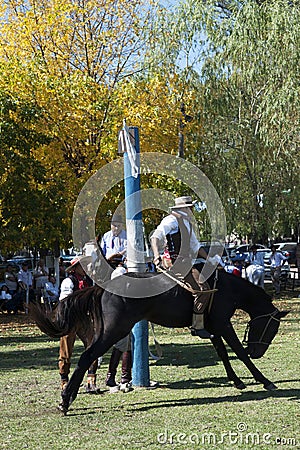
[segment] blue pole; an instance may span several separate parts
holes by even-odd
[[[144,254],[144,243],[141,200],[140,189],[140,173],[137,177],[132,176],[132,169],[130,159],[127,152],[124,152],[124,169],[125,191],[126,226],[127,232],[127,261],[128,271],[137,272],[145,271],[145,264],[142,257]],[[132,378],[132,383],[134,386],[149,387],[150,383],[148,348],[148,323],[145,319],[135,325],[132,330],[132,347],[133,355]],[[136,165],[140,170],[140,156],[139,135],[137,127],[130,127],[129,132],[133,139],[136,153]]]

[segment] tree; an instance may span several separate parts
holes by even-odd
[[[57,0],[37,2],[33,0],[28,2],[10,0],[2,5],[2,15],[1,34],[3,38],[2,60],[11,62],[17,72],[19,92],[21,96],[31,94],[43,112],[43,126],[57,142],[57,150],[61,152],[66,163],[79,179],[111,158],[107,145],[102,145],[103,139],[107,140],[114,125],[114,99],[115,87],[120,80],[142,70],[141,56],[145,51],[154,6],[141,0],[124,0],[99,2],[95,0],[67,0],[63,5]],[[16,86],[11,87],[17,93]]]
[[[251,1],[241,2],[236,0],[220,2],[211,1],[199,2],[191,1],[183,2],[167,21],[173,27],[169,37],[159,44],[170,58],[172,68],[176,68],[182,46],[198,72],[198,81],[193,78],[194,84],[198,82],[199,108],[194,117],[202,123],[204,133],[200,136],[191,132],[187,137],[193,150],[189,155],[210,177],[219,191],[228,214],[229,231],[234,229],[242,235],[246,235],[254,240],[264,239],[286,229],[287,203],[297,209],[289,211],[290,228],[296,228],[295,217],[299,217],[299,207],[297,203],[299,176],[295,170],[299,165],[299,64],[299,2],[277,1],[255,2]],[[289,189],[289,202],[283,200],[282,193]],[[195,46],[198,37],[201,45]],[[277,196],[273,194],[276,185]]]
[[[2,93],[0,97],[0,146],[2,155],[0,169],[0,215],[1,227],[0,246],[3,253],[15,251],[24,247],[29,248],[45,248],[54,243],[56,239],[63,236],[64,232],[63,216],[64,200],[62,196],[63,188],[63,183],[56,179],[52,180],[48,178],[46,168],[34,156],[34,148],[50,143],[46,135],[35,133],[34,124],[40,113],[33,104],[28,104],[13,99],[7,93]]]

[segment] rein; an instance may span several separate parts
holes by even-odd
[[[197,290],[194,289],[187,283],[182,279],[179,279],[177,275],[174,274],[168,270],[162,268],[162,267],[159,266],[156,268],[158,272],[162,273],[175,282],[180,286],[193,294],[205,292],[206,293],[210,293],[214,294],[217,291],[216,286],[218,279],[218,270],[215,271],[214,281],[213,288],[209,290],[203,290],[205,291],[199,290],[201,289]]]
[[[247,345],[252,344],[257,344],[270,345],[270,342],[264,342],[263,339],[268,328],[272,320],[274,320],[278,322],[280,322],[281,321],[274,316],[279,312],[277,308],[271,313],[267,314],[258,316],[248,322],[247,324],[242,343]],[[269,319],[266,324],[264,328],[258,341],[248,341],[248,335],[250,327],[250,326],[254,321],[264,317],[269,317]]]

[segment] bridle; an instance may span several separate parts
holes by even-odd
[[[273,319],[274,320],[280,323],[280,319],[277,318],[276,315],[279,312],[277,308],[271,313],[267,314],[258,316],[248,322],[247,324],[242,343],[247,345],[252,344],[257,344],[270,345],[270,342],[264,342],[263,339],[269,326]],[[254,341],[248,342],[248,337],[250,326],[254,321],[264,317],[268,317],[269,319],[266,324],[258,340],[259,341]]]

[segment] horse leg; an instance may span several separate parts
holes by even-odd
[[[80,385],[82,382],[86,371],[92,362],[94,360],[90,356],[91,351],[88,349],[81,355],[77,365],[65,388],[61,394],[62,400],[58,407],[60,411],[62,411],[65,416],[72,402],[76,399],[79,389]]]
[[[85,388],[86,392],[90,394],[96,394],[100,393],[100,389],[97,388],[96,384],[97,374],[96,374],[98,367],[98,358],[96,358],[89,367],[87,377]],[[86,326],[80,326],[76,328],[77,335],[82,341],[86,350],[88,348],[91,346],[95,336],[95,331],[94,327],[87,328]],[[96,335],[99,336],[100,334],[99,330],[97,330]]]
[[[100,390],[96,385],[97,374],[96,374],[98,367],[98,357],[91,365],[88,370],[87,379],[85,389],[87,393],[92,394],[96,394],[100,393]]]
[[[100,356],[106,353],[113,343],[110,341],[102,342],[104,341],[99,339],[89,348],[84,351],[80,357],[77,365],[68,383],[65,388],[61,393],[62,401],[59,406],[59,410],[66,414],[72,402],[76,399],[79,389],[84,377],[85,373],[94,361]]]
[[[256,381],[263,384],[264,388],[268,390],[274,390],[278,388],[260,372],[250,359],[239,339],[234,330],[231,323],[222,334],[222,336],[237,356],[246,366],[253,376]]]
[[[236,388],[241,390],[246,388],[246,387],[242,380],[237,376],[232,367],[229,360],[228,353],[224,344],[221,337],[215,337],[211,339],[211,340],[218,355],[222,361],[229,381],[233,381],[234,385]]]
[[[126,324],[125,331],[120,325],[120,330],[117,329],[117,322],[113,322],[107,327],[105,335],[99,338],[89,347],[84,351],[80,357],[77,365],[66,387],[62,392],[62,401],[59,406],[59,409],[65,414],[66,414],[72,402],[76,399],[81,382],[82,383],[85,373],[91,365],[99,356],[103,356],[109,349],[113,345],[126,335],[128,335],[133,324]]]

